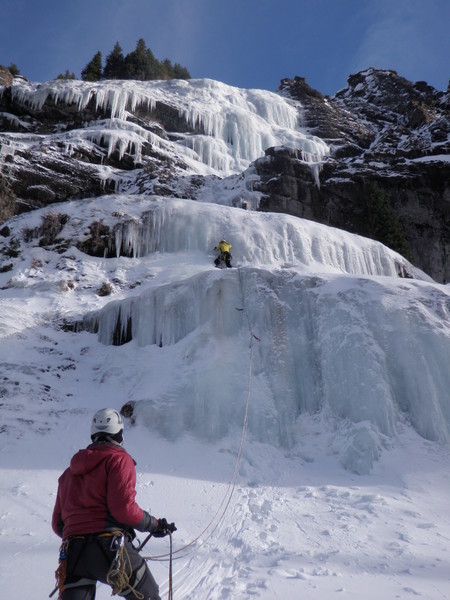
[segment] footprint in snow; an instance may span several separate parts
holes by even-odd
[[[420,596],[423,595],[412,588],[408,587],[406,587],[402,589],[404,592],[412,594],[416,596]]]

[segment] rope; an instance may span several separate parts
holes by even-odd
[[[168,600],[172,600],[173,598],[172,574],[172,572],[173,552],[172,537],[172,532],[169,532],[170,546],[170,550],[169,571],[169,585],[168,596]]]
[[[184,552],[186,550],[195,544],[210,528],[213,524],[217,516],[221,513],[217,522],[204,541],[205,542],[212,536],[223,519],[231,501],[235,489],[237,476],[241,458],[248,425],[248,417],[252,378],[253,350],[253,344],[254,340],[260,341],[252,330],[248,313],[245,304],[245,299],[240,268],[238,266],[238,271],[240,287],[243,299],[243,308],[237,308],[236,310],[241,311],[245,314],[250,335],[249,358],[249,368],[246,399],[244,418],[240,442],[232,476],[229,483],[221,503],[210,521],[202,531],[192,540],[174,552],[171,549],[169,554],[165,554],[156,556],[143,556],[143,560],[160,561],[170,561],[170,572],[173,556],[183,552],[181,556],[175,556],[174,560],[186,557],[196,550],[195,548],[188,552]],[[169,543],[172,544],[172,536]]]
[[[123,543],[118,549],[115,557],[106,576],[107,583],[112,587],[112,595],[120,594],[123,590],[128,589],[134,595],[137,600],[144,600],[144,595],[136,590],[130,583],[130,578],[132,571],[131,561],[128,553]],[[130,574],[129,576],[127,572],[127,566]]]

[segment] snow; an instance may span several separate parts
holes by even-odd
[[[411,159],[411,162],[450,162],[450,156],[447,154],[435,154],[437,155],[432,155],[421,157],[415,159]]]
[[[51,206],[69,217],[60,236],[73,242],[62,254],[40,247],[37,239],[22,244],[20,258],[10,260],[14,269],[0,274],[0,351],[2,408],[0,470],[0,568],[4,598],[47,597],[53,588],[59,542],[49,527],[58,478],[75,451],[89,443],[90,418],[97,408],[135,402],[136,423],[126,422],[126,446],[137,462],[139,504],[154,514],[175,521],[174,598],[202,600],[272,598],[327,600],[333,597],[370,600],[417,597],[435,600],[450,597],[449,544],[450,322],[450,291],[410,265],[404,258],[371,240],[287,215],[252,212],[208,202],[116,195]],[[92,221],[100,219],[113,230],[118,254],[111,258],[91,258],[74,247]],[[232,243],[234,269],[215,270],[213,248],[223,235]],[[39,225],[48,208],[8,221],[13,237]],[[131,319],[132,340],[120,346],[110,345],[119,312],[124,323]],[[168,589],[166,560],[148,562],[165,599]],[[145,546],[145,556],[167,556],[168,540],[155,540]],[[98,333],[74,332],[63,325],[73,323],[98,324]],[[103,282],[110,282],[113,295],[102,298],[95,293]],[[110,598],[109,587],[98,585],[98,599]],[[415,279],[396,276],[400,265]],[[103,102],[120,102],[105,93]],[[248,428],[243,429],[248,407]]]

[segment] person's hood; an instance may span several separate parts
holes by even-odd
[[[100,444],[92,444],[85,449],[79,450],[72,458],[70,464],[70,469],[74,475],[83,475],[93,470],[109,456],[115,453],[126,452],[123,448],[117,445],[111,444],[104,443]]]

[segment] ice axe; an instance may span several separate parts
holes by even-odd
[[[139,552],[141,551],[144,546],[145,546],[152,536],[154,534],[150,533],[149,533],[142,543],[140,543],[138,547],[135,549]]]

